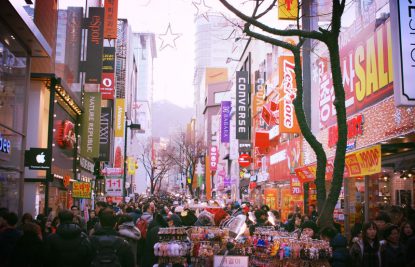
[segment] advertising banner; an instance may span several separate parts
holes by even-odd
[[[102,78],[100,86],[100,91],[102,94],[102,99],[107,100],[113,100],[114,98],[115,88],[115,74],[113,73],[102,73]]]
[[[100,146],[99,139],[100,139],[98,134],[100,129],[101,105],[101,94],[97,92],[92,93],[86,92],[84,96],[84,103],[85,111],[82,115],[82,132],[81,153],[84,157],[95,158],[99,158],[99,150]]]
[[[261,85],[262,86],[256,87],[256,90],[253,103],[253,114],[255,115],[262,111],[262,108],[264,104],[265,94],[265,86]]]
[[[103,60],[102,71],[104,73],[114,73],[115,71],[115,47],[104,47],[103,50]]]
[[[350,116],[380,101],[393,93],[393,84],[394,84],[391,30],[390,19],[385,20],[376,20],[364,27],[357,22],[343,32],[340,38],[340,53],[342,72],[342,77],[345,94],[345,100],[347,115]],[[317,85],[320,91],[319,107],[320,111],[320,127],[325,128],[336,123],[336,112],[333,102],[335,98],[328,56],[323,56],[315,60],[314,77],[318,80]]]
[[[291,177],[290,186],[291,190],[291,194],[296,195],[301,195],[302,193],[302,186],[301,182],[299,178],[295,176],[293,176]]]
[[[230,121],[231,105],[231,101],[222,101],[221,104],[221,142],[224,143],[229,143],[230,141]]]
[[[248,71],[237,71],[236,74],[236,138],[240,140],[249,140],[250,121],[249,102],[249,96],[250,88],[248,82]]]
[[[300,133],[300,130],[294,108],[293,101],[296,96],[296,85],[294,69],[294,56],[279,56],[279,77],[280,81],[279,90],[279,109],[280,113],[279,117],[280,133]]]
[[[291,177],[291,174],[295,173],[295,169],[301,166],[302,159],[301,154],[302,138],[296,138],[280,144],[271,150],[269,154],[271,155],[269,158],[270,168],[269,166],[270,180],[273,181],[289,181]]]
[[[132,157],[128,157],[127,160],[128,164],[127,162],[127,174],[130,175],[135,175],[136,169],[136,160]]]
[[[89,18],[87,26],[88,31],[87,38],[87,46],[86,61],[84,66],[85,76],[85,83],[100,84],[101,80],[102,61],[103,51],[103,38],[104,16],[104,9],[99,7],[89,7]]]
[[[123,195],[123,191],[122,188],[123,182],[121,178],[106,178],[105,181],[105,191],[107,196],[118,197],[122,196]]]
[[[393,29],[398,29],[393,31],[393,65],[395,74],[394,83],[394,92],[395,102],[396,106],[407,105],[415,106],[415,77],[414,73],[415,69],[414,46],[414,28],[412,25],[412,21],[415,16],[415,4],[410,1],[391,0],[390,2],[391,10],[391,25]]]
[[[362,177],[362,176],[375,174],[381,172],[381,145],[377,145],[371,147],[349,153],[346,154],[345,163],[344,177]],[[314,163],[309,165],[294,169],[300,180],[304,182],[313,181],[316,176],[316,163]],[[327,160],[326,175],[326,180],[332,179],[333,172],[334,168],[334,159],[333,157]]]
[[[125,114],[125,99],[119,98],[117,98],[115,102],[115,126],[114,124],[115,130],[115,137],[124,137]]]
[[[211,152],[209,154],[210,156],[209,160],[210,164],[210,170],[212,171],[216,171],[219,159],[219,150],[217,146],[211,146],[209,151]]]
[[[117,29],[118,9],[118,0],[105,0],[104,6],[105,10],[105,15],[104,34],[104,38],[107,39],[117,39]]]
[[[99,160],[102,161],[109,161],[111,142],[111,134],[112,124],[111,126],[112,118],[112,109],[108,107],[102,107],[101,110],[100,122],[99,141]]]
[[[295,20],[297,19],[298,11],[298,1],[296,0],[278,0],[278,17],[279,19],[290,20]]]
[[[72,185],[72,196],[73,198],[77,198],[90,199],[92,190],[91,189],[91,183],[83,182],[73,182]]]

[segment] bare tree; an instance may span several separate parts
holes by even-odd
[[[160,190],[161,184],[166,175],[172,166],[173,162],[171,157],[169,156],[171,152],[168,151],[169,147],[156,151],[153,148],[153,143],[151,141],[141,144],[140,151],[138,159],[145,171],[150,180],[150,192],[152,195],[158,190]]]
[[[292,52],[294,56],[295,66],[294,70],[297,86],[297,96],[293,102],[301,131],[304,137],[316,154],[317,160],[316,182],[318,207],[320,212],[318,223],[321,227],[333,225],[333,214],[335,206],[338,200],[343,182],[343,178],[347,140],[347,133],[345,99],[345,95],[341,72],[338,40],[341,26],[341,18],[343,14],[346,0],[332,0],[332,12],[331,23],[325,28],[320,27],[318,30],[302,30],[299,21],[299,16],[302,3],[298,3],[299,9],[297,16],[297,28],[284,30],[271,27],[261,22],[261,18],[271,10],[278,7],[278,0],[273,0],[269,6],[262,6],[266,1],[256,0],[253,10],[252,15],[247,15],[236,8],[226,0],[219,0],[225,7],[245,22],[243,30],[247,35],[257,39],[288,50]],[[326,195],[325,180],[327,157],[322,145],[313,134],[307,122],[303,106],[303,85],[302,74],[301,49],[306,39],[312,39],[324,43],[327,47],[329,52],[335,97],[334,105],[337,113],[338,135],[338,140],[334,162],[333,181],[328,196]],[[296,36],[300,39],[297,44],[289,43],[281,40],[281,37]],[[311,14],[306,14],[306,10],[302,10],[302,16],[308,16]],[[306,0],[301,2],[312,1]],[[259,28],[262,32],[258,31]]]
[[[185,173],[187,179],[186,180],[186,184],[192,197],[194,196],[194,192],[192,187],[196,169],[196,166],[201,157],[204,155],[205,149],[202,138],[197,139],[191,136],[186,136],[185,132],[182,132],[172,137],[172,148],[170,156],[176,166],[178,166],[181,171],[181,173]]]

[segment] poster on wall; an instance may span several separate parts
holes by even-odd
[[[340,54],[342,73],[342,78],[345,94],[345,102],[348,117],[372,105],[393,94],[394,75],[392,51],[392,45],[391,22],[389,18],[381,19],[371,18],[376,14],[376,10],[373,10],[377,1],[372,1],[372,3],[368,4],[367,9],[373,11],[371,16],[362,16],[362,20],[358,19],[349,27],[343,30],[340,39]],[[313,87],[320,91],[319,106],[320,128],[325,128],[336,123],[336,112],[333,102],[335,98],[327,48],[320,47],[319,52],[323,56],[314,58],[313,69]]]

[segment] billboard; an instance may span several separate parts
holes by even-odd
[[[117,37],[117,29],[118,9],[118,0],[105,0],[104,6],[105,10],[105,14],[104,33],[104,38],[109,39],[116,39]]]
[[[102,161],[109,161],[111,142],[111,134],[112,124],[111,126],[112,120],[112,109],[108,107],[102,107],[101,110],[100,122],[99,141],[99,160]]]
[[[93,158],[98,158],[99,154],[100,142],[99,143],[100,136],[96,134],[100,129],[101,105],[101,93],[97,92],[92,93],[86,92],[84,96],[84,105],[85,111],[82,115],[82,132],[81,155],[86,157]]]
[[[230,121],[231,105],[231,101],[222,101],[221,104],[221,142],[224,143],[229,143],[230,141]]]
[[[88,32],[87,37],[87,44],[86,61],[84,65],[85,77],[85,83],[99,84],[101,81],[102,57],[103,55],[103,37],[104,15],[104,8],[96,7],[89,7],[89,19],[87,25]]]
[[[249,75],[247,71],[237,71],[236,74],[236,138],[242,140],[249,140],[250,122],[249,99],[249,95],[250,89],[248,81],[248,75]]]
[[[350,116],[372,105],[393,94],[394,71],[393,66],[391,24],[389,19],[385,20],[375,20],[364,27],[357,22],[343,32],[340,38],[340,55],[342,71],[342,77],[345,93],[345,101],[347,116]],[[320,128],[325,128],[336,123],[336,111],[333,103],[335,98],[328,56],[322,56],[314,60],[314,77],[320,92],[319,103],[319,112]]]

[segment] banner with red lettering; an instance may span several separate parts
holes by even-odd
[[[298,123],[294,108],[293,101],[295,99],[297,90],[296,85],[294,69],[294,56],[279,56],[279,80],[281,81],[279,87],[279,109],[280,113],[279,117],[280,133],[300,133],[300,129]]]
[[[393,94],[393,77],[392,46],[390,20],[374,20],[366,25],[358,19],[352,25],[343,31],[340,37],[340,53],[342,73],[342,78],[345,94],[345,102],[348,116],[352,115],[368,107]],[[325,128],[336,123],[336,111],[333,103],[335,98],[328,55],[314,59],[314,72],[313,76],[316,83],[314,86],[318,86],[320,93],[319,107],[320,127]],[[328,52],[321,51],[323,54]]]
[[[291,176],[290,186],[291,190],[291,194],[296,195],[301,195],[303,190],[302,189],[302,184],[300,180],[297,176]]]

